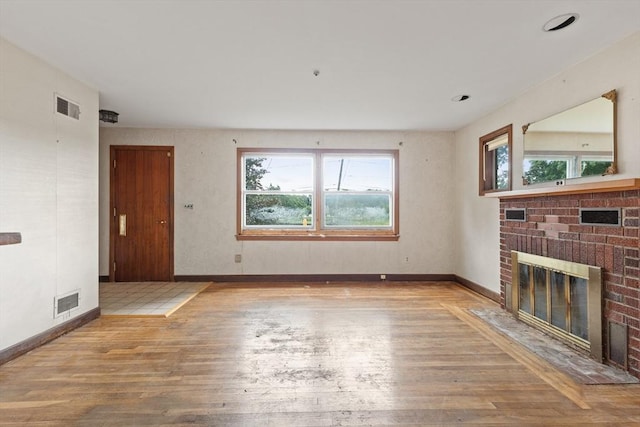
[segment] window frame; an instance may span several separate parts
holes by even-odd
[[[236,240],[338,240],[395,241],[399,240],[399,150],[374,149],[370,150],[360,149],[301,149],[237,148],[236,217]],[[244,161],[245,155],[311,155],[313,159],[313,180],[312,211],[313,225],[309,228],[275,226],[271,228],[263,227],[244,227],[244,197],[245,193],[244,182]],[[392,172],[393,184],[391,201],[393,205],[390,210],[391,226],[382,228],[356,227],[349,228],[341,227],[335,227],[323,228],[324,218],[324,197],[326,192],[322,189],[323,179],[323,160],[325,155],[335,155],[356,156],[389,156],[392,160]]]
[[[513,184],[513,154],[512,150],[513,128],[513,123],[501,128],[480,137],[479,140],[479,195],[482,196],[488,193],[511,191]],[[496,173],[497,163],[496,158],[497,148],[492,150],[489,149],[491,142],[504,135],[507,137],[507,151],[508,179],[507,188],[497,188],[496,179]],[[492,152],[493,151],[492,155],[487,155]]]

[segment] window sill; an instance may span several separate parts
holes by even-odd
[[[490,189],[484,190],[478,194],[480,195],[478,196],[485,197],[494,197],[496,196],[491,196],[496,194],[503,193],[511,192],[512,191],[509,187],[509,189]]]
[[[262,232],[258,233],[245,233],[236,235],[236,240],[249,240],[282,241],[398,241],[400,237],[399,234],[391,233],[363,233],[357,234],[337,233],[333,232],[323,233],[269,233]]]

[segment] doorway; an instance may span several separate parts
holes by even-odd
[[[110,216],[110,281],[173,281],[173,204],[174,147],[169,146],[110,146]]]

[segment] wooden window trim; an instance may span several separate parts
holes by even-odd
[[[494,193],[508,191],[512,190],[513,176],[513,153],[512,149],[513,131],[513,125],[510,124],[485,135],[479,137],[479,195],[482,196],[489,193]],[[504,189],[496,189],[493,182],[492,175],[489,175],[495,168],[494,160],[485,155],[485,148],[489,142],[500,136],[507,134],[508,160],[508,186]]]
[[[324,149],[291,149],[237,148],[236,212],[236,240],[276,240],[299,241],[399,241],[399,150]],[[314,212],[315,230],[277,229],[243,229],[242,218],[242,201],[243,163],[242,158],[245,153],[286,154],[313,154],[315,158],[314,184],[315,188]],[[322,191],[321,179],[322,165],[320,160],[324,154],[357,154],[366,155],[377,154],[390,155],[394,158],[393,221],[391,230],[361,229],[323,229],[321,224],[323,206],[321,200]]]

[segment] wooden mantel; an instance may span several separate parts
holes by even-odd
[[[625,179],[611,180],[586,183],[568,185],[549,187],[541,187],[537,188],[520,190],[485,193],[484,197],[508,199],[566,195],[590,193],[610,192],[617,191],[626,191],[640,189],[640,178],[629,178]]]
[[[21,237],[21,233],[17,232],[0,232],[0,246],[5,245],[17,244],[21,243],[22,239]]]

